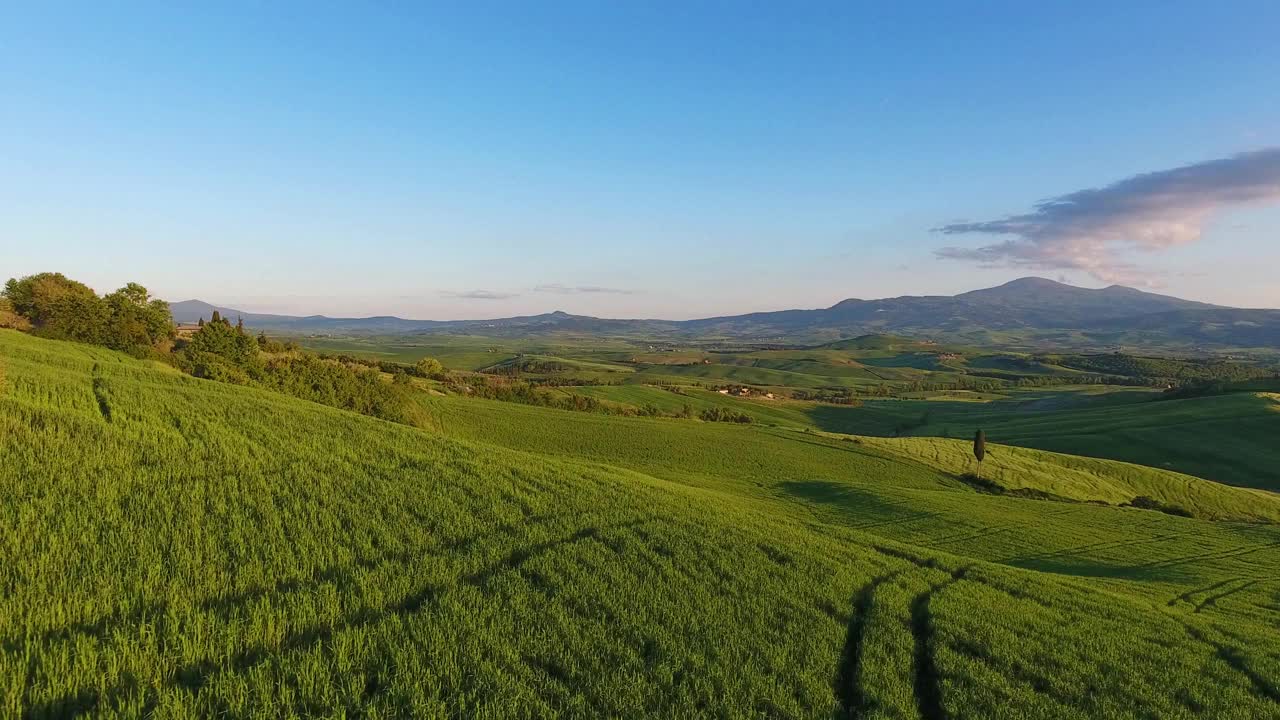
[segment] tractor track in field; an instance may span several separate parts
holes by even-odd
[[[1216,607],[1217,601],[1240,592],[1262,581],[1254,578],[1236,587],[1206,598],[1197,605],[1193,612],[1198,613],[1207,607]]]
[[[873,603],[873,596],[877,587],[896,578],[907,570],[901,569],[875,578],[858,590],[853,599],[854,614],[848,624],[846,638],[837,672],[835,688],[840,717],[852,720],[865,714],[867,707],[866,695],[860,681],[863,648],[867,626],[867,619]]]
[[[1028,555],[1012,558],[1011,561],[1018,562],[1025,562],[1050,559],[1067,556],[1084,552],[1093,552],[1162,542],[1176,538],[1185,537],[1185,534],[1179,533],[1146,538],[1117,540],[1104,541],[1069,547],[1047,552]]]
[[[985,528],[977,532],[947,537],[938,540],[930,541],[930,546],[934,546],[972,541],[977,540],[988,539],[1002,533],[1023,529],[1019,526],[1005,526],[1003,527]]]
[[[100,365],[96,362],[92,368],[92,389],[98,409],[105,422],[112,423],[112,409],[108,398],[105,378],[101,374]]]
[[[1236,559],[1260,551],[1280,547],[1280,542],[1274,542],[1233,550],[1171,558],[1137,565],[1134,567],[1149,568],[1167,568],[1198,561]]]
[[[218,661],[205,659],[179,666],[171,674],[164,685],[197,693],[216,676],[226,673],[244,673],[282,653],[307,650],[327,644],[339,632],[376,625],[389,618],[413,615],[442,595],[464,584],[481,587],[501,572],[520,569],[528,561],[556,547],[601,537],[603,532],[638,527],[650,519],[637,519],[626,522],[584,528],[566,537],[541,543],[528,550],[518,550],[479,571],[459,577],[455,585],[428,582],[383,608],[363,608],[347,614],[334,622],[311,625],[289,633],[271,647],[257,645],[246,648]],[[94,713],[130,693],[150,694],[135,678],[127,677],[114,685],[79,688],[48,701],[29,706],[24,717],[63,717]],[[223,598],[210,598],[197,606],[225,619],[234,616],[236,609],[277,592],[300,592],[350,576],[353,568],[327,568],[314,574],[310,580],[293,580]],[[94,623],[56,630],[41,636],[42,640],[55,640],[86,636],[104,640],[121,624],[164,615],[165,606],[148,606],[140,611]],[[369,569],[390,563],[404,565],[431,552],[398,551],[371,558],[358,559],[351,564],[355,567]],[[440,546],[437,550],[461,549],[492,533],[483,534]],[[6,649],[17,648],[18,644],[5,641]],[[545,516],[544,521],[559,516]]]
[[[918,712],[924,720],[946,720],[947,716],[943,703],[940,676],[932,650],[934,627],[929,605],[933,596],[955,583],[964,580],[972,564],[956,569],[945,569],[931,559],[917,557],[909,553],[882,546],[872,546],[877,552],[909,562],[919,568],[948,572],[952,577],[933,585],[929,589],[913,598],[909,606],[909,629],[913,638],[912,685]],[[850,720],[864,716],[869,710],[866,691],[861,684],[863,646],[867,629],[867,617],[874,603],[874,596],[877,588],[911,571],[902,569],[876,577],[856,592],[853,601],[854,613],[849,623],[837,673],[835,690],[838,716]]]
[[[486,587],[498,575],[507,571],[520,573],[528,562],[557,548],[588,540],[600,540],[603,531],[612,530],[628,530],[643,524],[649,520],[634,520],[628,522],[602,526],[593,526],[581,529],[567,537],[543,542],[527,547],[518,548],[511,552],[500,561],[481,570],[467,575],[462,578],[463,583],[478,587]]]
[[[1185,630],[1192,639],[1214,649],[1216,657],[1238,673],[1242,675],[1251,683],[1254,694],[1270,700],[1280,706],[1280,689],[1274,682],[1248,666],[1246,659],[1238,648],[1218,642],[1208,637],[1200,630],[1187,623],[1183,623]]]
[[[1168,601],[1167,605],[1172,607],[1181,602],[1195,605],[1193,596],[1213,591],[1230,583],[1244,579],[1239,577],[1234,577],[1204,587],[1194,588],[1183,593]]]
[[[946,720],[947,714],[943,704],[941,678],[931,646],[934,636],[933,618],[929,606],[934,596],[956,582],[964,579],[967,567],[952,572],[951,578],[930,588],[913,599],[910,610],[910,626],[914,641],[913,686],[918,711],[923,720]]]

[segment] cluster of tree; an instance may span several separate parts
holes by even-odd
[[[0,326],[28,330],[45,337],[102,345],[143,357],[166,349],[167,342],[173,337],[174,327],[168,303],[152,298],[144,286],[133,283],[102,297],[86,285],[70,279],[59,273],[41,273],[7,280],[2,293],[5,303],[0,309]]]
[[[424,357],[413,363],[404,363],[382,359],[374,359],[354,356],[346,354],[319,354],[323,358],[337,361],[347,365],[359,365],[386,373],[396,377],[402,375],[409,377],[415,377],[440,380],[446,376],[447,372],[441,361],[431,357]]]
[[[523,374],[550,374],[568,372],[576,370],[575,366],[562,362],[532,358],[523,358],[519,357],[506,363],[489,368],[486,372],[497,375],[516,376]]]
[[[197,377],[246,384],[249,378],[260,376],[262,369],[259,341],[247,333],[241,320],[234,326],[215,310],[211,320],[207,324],[201,318],[199,330],[190,336],[182,345],[181,354],[177,359],[179,367]]]
[[[443,385],[448,392],[480,398],[574,411],[637,417],[661,417],[685,419],[692,419],[695,415],[693,408],[686,402],[679,411],[665,411],[652,403],[636,406],[605,402],[587,395],[549,391],[536,381],[517,380],[506,376],[496,376],[483,373],[448,373],[443,379]],[[748,419],[737,422],[752,422]]]
[[[1228,383],[1276,377],[1276,369],[1261,366],[1215,359],[1178,359],[1135,356],[1122,353],[1093,355],[1038,355],[1038,359],[1070,368],[1138,379],[1149,385],[1165,385],[1178,386],[1205,383]]]
[[[350,366],[313,355],[301,354],[273,357],[265,361],[259,384],[266,388],[306,400],[400,423],[411,424],[418,412],[401,383],[387,383],[378,370]]]
[[[403,423],[415,423],[419,410],[402,385],[384,381],[381,368],[302,353],[296,344],[273,341],[264,334],[255,337],[247,333],[241,321],[234,325],[215,311],[208,322],[201,318],[199,329],[187,338],[174,342],[174,326],[167,302],[152,298],[143,286],[133,283],[101,298],[91,288],[57,273],[44,273],[7,281],[0,296],[0,326],[24,330],[50,338],[97,344],[143,356],[158,355],[195,377],[266,388],[311,401]],[[438,361],[428,358],[414,365],[395,369],[424,377],[442,376],[445,371]]]
[[[749,424],[754,422],[754,417],[746,413],[718,406],[702,410],[698,415],[699,419],[709,422],[728,422],[744,424]]]
[[[445,388],[452,393],[507,402],[585,412],[621,413],[621,408],[601,402],[598,398],[582,395],[557,393],[542,389],[537,383],[486,374],[470,374],[450,373],[443,378]]]
[[[792,390],[790,394],[793,399],[851,406],[858,406],[862,404],[851,388],[825,388],[816,390],[806,390],[800,389]],[[888,393],[888,387],[880,384],[877,389],[882,388]]]
[[[255,338],[247,332],[240,321],[234,325],[216,312],[209,322],[201,321],[199,329],[181,343],[173,358],[176,366],[197,377],[265,388],[302,399],[401,423],[415,424],[419,412],[406,390],[398,384],[386,382],[377,367],[299,352],[296,345],[271,340],[264,333]]]
[[[269,354],[295,353],[301,351],[301,347],[294,340],[284,341],[269,338],[264,331],[260,331],[257,339],[259,350],[264,353]]]
[[[948,392],[959,391],[982,392],[994,392],[1004,388],[1003,383],[991,379],[979,380],[964,375],[950,381],[926,381],[915,379],[905,385],[904,389],[908,392]]]
[[[1280,392],[1280,375],[1273,377],[1239,381],[1195,381],[1187,382],[1171,388],[1162,393],[1160,399],[1167,400],[1190,398],[1241,392]]]
[[[1050,387],[1066,385],[1103,385],[1145,387],[1163,386],[1167,381],[1114,375],[1080,374],[1061,374],[1059,375],[1045,375],[1021,377],[1012,382],[1017,387]]]

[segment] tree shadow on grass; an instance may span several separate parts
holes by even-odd
[[[822,431],[877,436],[891,436],[895,424],[901,422],[902,418],[896,417],[890,418],[883,412],[855,406],[818,405],[804,412],[812,423]]]
[[[1180,574],[1171,574],[1168,570],[1141,566],[1108,562],[1093,558],[1061,556],[1049,558],[1031,558],[1017,559],[1004,563],[1014,567],[1070,576],[1138,581],[1153,581],[1166,582],[1179,579]]]
[[[888,501],[882,496],[847,484],[824,480],[783,481],[779,486],[788,496],[829,507],[853,523],[892,523],[920,518],[921,512],[902,502]]]

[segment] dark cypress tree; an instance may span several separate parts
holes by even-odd
[[[200,317],[198,321],[198,327],[204,327],[205,323],[203,317]]]
[[[219,311],[213,310],[211,322],[214,323],[221,323],[222,319]]]
[[[973,452],[978,464],[977,476],[981,479],[981,468],[985,455],[985,434],[983,430],[978,429],[975,434],[974,439]]]

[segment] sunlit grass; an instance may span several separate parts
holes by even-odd
[[[1158,513],[980,495],[937,468],[891,451],[787,429],[743,428],[691,421],[619,418],[457,398],[426,399],[438,432],[422,431],[265,392],[188,378],[108,351],[0,332],[0,717],[228,717],[827,717],[854,712],[869,716],[1122,717],[1150,710],[1161,716],[1266,717],[1275,713],[1277,536],[1272,528],[1169,517]]]

